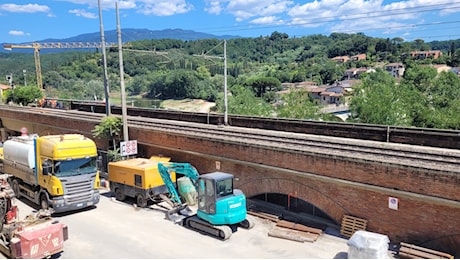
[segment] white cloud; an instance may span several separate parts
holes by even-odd
[[[459,4],[457,0],[440,0],[435,2],[431,0],[412,0],[402,1],[385,4],[383,0],[317,0],[303,4],[296,4],[286,13],[291,17],[288,22],[292,25],[300,25],[306,27],[317,27],[327,25],[330,32],[362,32],[366,30],[380,29],[383,34],[386,31],[394,32],[403,28],[407,29],[412,24],[421,23],[421,17],[429,12],[434,15],[441,13],[447,13],[447,10],[460,12],[460,6],[456,9],[452,9],[452,4]]]
[[[235,16],[236,21],[242,21],[252,17],[262,16],[269,16],[286,12],[290,6],[294,4],[294,2],[290,0],[230,0],[225,8],[225,11]]]
[[[266,16],[264,17],[257,18],[251,21],[250,23],[255,24],[261,25],[272,24],[280,24],[284,22],[281,20],[279,20],[279,17],[273,16]]]
[[[45,5],[31,4],[22,5],[12,4],[1,4],[0,6],[0,10],[7,12],[18,13],[35,13],[42,12],[47,13],[51,12],[49,7]]]
[[[186,13],[193,9],[193,5],[188,3],[184,0],[143,0],[140,6],[138,12],[146,15],[167,16],[178,14]]]
[[[120,10],[123,9],[133,9],[137,7],[136,4],[136,0],[100,0],[100,2],[101,8],[105,10],[110,9],[115,9],[115,3],[118,2],[118,7]],[[56,1],[67,2],[75,4],[82,5],[86,6],[90,8],[98,8],[99,6],[99,1],[97,0],[54,0]]]
[[[206,1],[206,7],[203,9],[207,12],[211,14],[214,14],[219,15],[224,9],[222,1],[216,1],[212,0],[214,1]],[[225,2],[227,2],[226,0]]]
[[[118,7],[120,10],[125,9],[136,9],[137,12],[146,15],[169,16],[188,12],[193,9],[193,5],[186,0],[126,0],[122,1],[112,0],[100,0],[100,4],[101,8],[105,10],[110,9],[115,9],[115,3],[118,2]],[[61,1],[68,2],[76,4],[88,6],[90,8],[98,8],[98,1],[94,0],[58,0]]]
[[[8,32],[9,35],[16,36],[28,36],[31,34],[27,33],[26,33],[23,31],[12,30]]]
[[[94,19],[98,18],[98,15],[86,11],[81,9],[72,9],[74,10],[69,10],[69,13],[74,14],[77,16],[80,16],[85,18]]]

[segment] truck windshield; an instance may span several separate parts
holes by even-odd
[[[92,157],[90,158],[86,158],[70,160],[55,161],[54,166],[54,172],[55,176],[60,177],[70,176],[77,175],[92,173],[96,172],[97,168],[96,163],[96,157]]]

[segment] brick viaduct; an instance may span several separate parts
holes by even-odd
[[[194,136],[174,134],[155,129],[148,129],[129,126],[130,139],[139,141],[139,154],[146,156],[162,154],[177,162],[191,162],[201,173],[219,170],[232,173],[236,176],[235,186],[240,189],[249,197],[267,193],[292,194],[322,210],[339,224],[345,214],[368,220],[367,230],[387,235],[393,244],[403,241],[446,252],[460,258],[460,191],[460,170],[453,172],[404,166],[398,164],[364,160],[359,158],[346,158],[336,154],[317,154],[285,149],[282,144],[276,147],[251,146],[245,143],[229,142],[206,139]],[[82,119],[72,119],[45,114],[30,114],[25,111],[18,110],[14,112],[0,109],[0,116],[4,128],[18,130],[23,126],[28,127],[30,133],[46,134],[73,133],[78,132],[92,138],[91,131],[98,122]],[[389,198],[398,198],[398,209],[389,209]],[[105,142],[96,140],[100,148],[105,148]]]

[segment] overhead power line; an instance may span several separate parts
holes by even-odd
[[[373,11],[365,13],[360,12],[324,17],[315,17],[313,13],[310,17],[303,22],[293,20],[285,20],[283,24],[275,24],[262,26],[258,26],[250,23],[225,27],[210,27],[192,28],[190,29],[209,33],[226,33],[242,31],[247,31],[268,29],[285,28],[303,26],[316,26],[322,24],[334,23],[346,21],[356,21],[364,19],[372,19],[421,13],[445,10],[451,11],[460,9],[460,1],[454,1],[456,2],[430,4],[418,6],[410,7],[396,8],[391,10]],[[406,28],[426,26],[440,26],[445,23],[441,22],[440,23],[420,24],[413,24],[406,26]],[[371,30],[376,30],[379,28],[372,28],[360,27],[358,31],[363,32]],[[423,38],[431,37],[435,37],[428,35],[424,35]],[[447,22],[450,23],[460,23],[459,21]],[[398,29],[399,27],[393,27],[390,29]],[[388,29],[388,27],[384,27],[380,29]],[[356,31],[358,30],[346,30],[349,31]]]

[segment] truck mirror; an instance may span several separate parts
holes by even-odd
[[[102,156],[98,156],[97,161],[96,159],[97,168],[98,170],[102,170],[102,162],[103,160]]]
[[[52,165],[50,161],[49,160],[45,160],[42,165],[42,171],[43,175],[49,175],[51,173]]]

